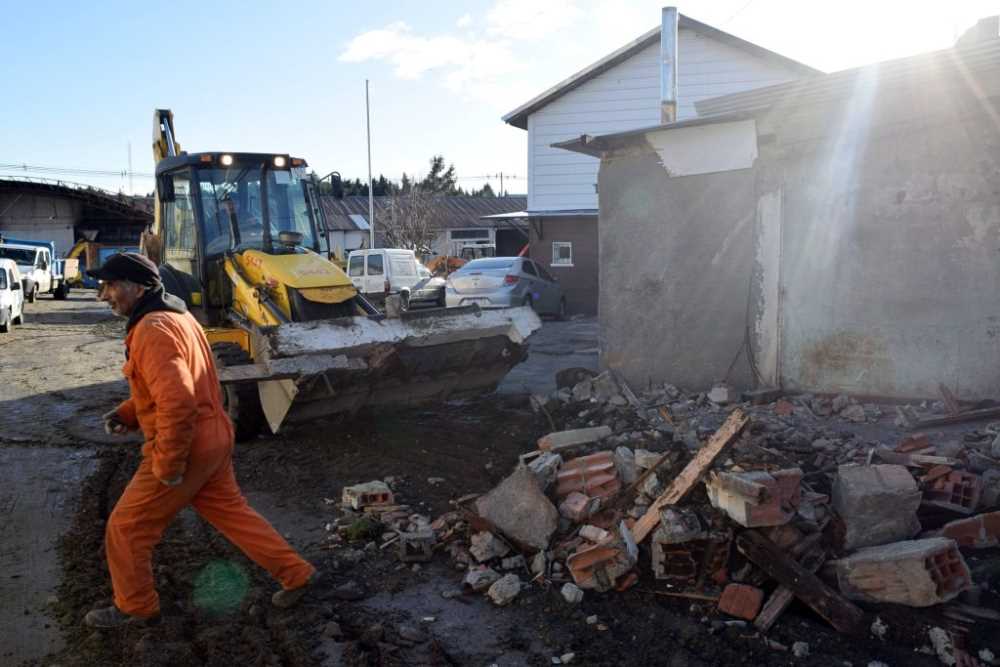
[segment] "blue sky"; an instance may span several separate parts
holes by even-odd
[[[4,0],[0,32],[0,72],[5,94],[0,107],[0,163],[115,170],[127,169],[127,145],[130,141],[135,172],[152,172],[150,144],[153,108],[173,108],[179,140],[186,150],[234,150],[286,152],[305,157],[320,174],[337,168],[346,177],[366,177],[364,79],[371,79],[374,172],[397,180],[402,172],[423,173],[431,155],[441,153],[455,165],[465,187],[482,185],[481,175],[506,172],[511,193],[526,189],[526,132],[502,124],[500,116],[657,24],[662,3],[643,0],[514,0],[285,3],[263,2],[15,2]],[[828,72],[947,46],[978,18],[1000,11],[996,0],[964,0],[950,3],[894,0],[824,2],[805,0],[690,0],[677,3],[683,13]],[[67,176],[113,190],[129,187],[122,177]],[[151,180],[136,177],[135,191],[150,190]]]

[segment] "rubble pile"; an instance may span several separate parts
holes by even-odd
[[[865,624],[865,612],[884,602],[921,608],[972,599],[978,587],[962,550],[995,548],[1000,542],[1000,512],[996,512],[999,472],[997,424],[966,435],[958,444],[916,433],[890,444],[860,436],[851,426],[879,420],[881,408],[846,397],[782,396],[771,389],[747,393],[738,404],[733,391],[722,385],[707,393],[687,394],[669,384],[638,395],[610,372],[592,376],[574,368],[572,386],[561,386],[551,397],[532,396],[532,404],[554,429],[522,457],[515,471],[489,494],[457,503],[459,508],[433,522],[439,544],[465,573],[464,590],[486,595],[498,605],[508,605],[530,585],[555,586],[568,605],[579,604],[587,594],[623,591],[646,579],[660,594],[712,601],[720,615],[742,620],[765,633],[796,598],[841,632],[884,629],[880,619]],[[809,655],[805,642],[795,655]],[[976,606],[962,603],[966,614]]]

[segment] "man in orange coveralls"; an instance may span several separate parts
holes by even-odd
[[[122,369],[130,385],[130,398],[104,416],[106,431],[119,434],[139,427],[145,436],[141,464],[110,515],[106,528],[105,545],[114,594],[114,606],[90,611],[85,618],[86,625],[107,628],[158,617],[159,603],[151,568],[151,553],[174,516],[188,504],[283,586],[271,599],[276,606],[289,607],[297,603],[317,579],[315,567],[303,560],[272,526],[249,506],[236,483],[232,461],[234,438],[233,426],[223,409],[221,392],[209,344],[200,326],[180,299],[164,292],[157,267],[146,257],[133,253],[119,253],[109,258],[101,268],[87,272],[101,282],[99,299],[108,303],[116,314],[128,318],[125,341],[127,361]]]

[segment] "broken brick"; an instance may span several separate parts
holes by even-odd
[[[345,487],[342,491],[342,503],[356,510],[360,510],[367,506],[380,505],[392,505],[394,501],[392,493],[387,484],[381,481],[373,481],[368,483]]]
[[[794,405],[788,401],[783,399],[776,402],[774,408],[775,413],[780,416],[790,416],[794,410]]]
[[[735,521],[746,527],[771,526],[785,524],[794,517],[801,499],[800,483],[803,473],[799,468],[771,472],[757,471],[735,473],[721,472],[712,474],[706,482],[710,502],[713,506],[723,510]]]
[[[599,503],[598,501],[578,492],[571,492],[560,504],[558,509],[560,514],[574,522],[579,523],[587,519],[595,510]]]
[[[842,593],[848,598],[870,602],[885,602],[917,607],[925,607],[952,600],[971,585],[970,573],[955,541],[941,537],[904,541],[861,550],[849,557],[836,562],[837,579]]]
[[[930,481],[924,489],[924,502],[929,505],[965,514],[972,514],[978,505],[982,489],[981,479],[976,475],[968,472],[954,470],[946,475],[942,475]]]
[[[571,492],[579,492],[591,498],[598,498],[602,500],[608,500],[617,494],[621,487],[612,451],[603,451],[569,460],[564,463],[557,475],[557,483],[556,494],[560,498],[568,496]]]
[[[902,453],[912,452],[927,449],[930,445],[927,434],[923,433],[914,433],[906,436],[897,444],[895,451]]]
[[[735,583],[730,583],[725,588],[719,600],[718,609],[724,613],[737,618],[753,621],[759,612],[763,603],[764,594],[762,590],[753,586]]]
[[[988,548],[1000,545],[1000,511],[993,512],[953,521],[944,525],[935,535],[955,540],[960,547],[973,548]]]
[[[622,533],[619,539],[612,542],[581,548],[567,558],[566,565],[576,585],[583,589],[593,589],[603,593],[614,587],[618,579],[630,571],[638,560],[638,549],[628,530],[622,526]]]
[[[651,560],[654,577],[684,588],[699,588],[707,579],[721,584],[727,578],[732,536],[729,532],[721,531],[700,534],[695,538],[677,542],[662,539],[668,534],[661,529],[652,534]]]

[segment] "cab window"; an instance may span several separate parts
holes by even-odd
[[[359,277],[364,275],[364,256],[360,255],[350,257],[348,271],[349,276],[354,277]]]
[[[194,276],[199,276],[196,263],[197,251],[197,234],[190,177],[187,173],[172,176],[174,196],[173,200],[165,202],[162,223],[164,227],[164,262],[182,272]]]
[[[7,277],[8,273],[8,270],[0,270],[0,290],[6,289],[8,286],[8,281]]]
[[[533,276],[537,276],[537,273],[533,264],[529,261],[522,261],[522,270],[529,275]]]
[[[367,276],[384,275],[383,255],[368,255],[368,265]]]

